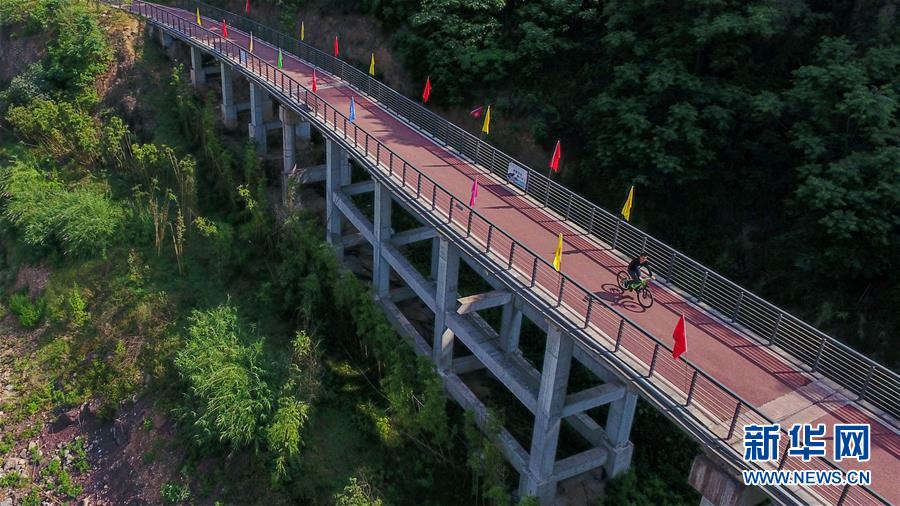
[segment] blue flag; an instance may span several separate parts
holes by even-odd
[[[355,104],[354,98],[352,96],[351,99],[349,111],[349,120],[351,123],[355,121],[356,117]]]

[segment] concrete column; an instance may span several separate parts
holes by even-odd
[[[283,168],[282,171],[282,202],[287,202],[288,198],[289,184],[289,179],[295,164],[295,126],[298,119],[296,113],[282,106],[279,109],[279,115],[282,125]]]
[[[266,95],[265,91],[260,87],[251,82],[250,85],[250,106],[251,120],[248,126],[248,136],[257,143],[257,151],[261,154],[265,154],[267,150],[266,129],[265,122],[266,110],[271,108],[271,102]]]
[[[519,339],[523,314],[521,310],[521,299],[514,296],[512,300],[503,306],[501,318],[500,339],[500,345],[503,350],[508,353],[518,350]]]
[[[335,248],[335,253],[340,261],[343,257],[342,232],[342,217],[340,212],[334,204],[334,193],[341,189],[340,169],[339,160],[347,155],[338,144],[330,139],[326,139],[326,165],[325,169],[326,175],[325,181],[326,199],[326,240]]]
[[[164,49],[168,49],[172,44],[174,40],[171,35],[170,35],[160,28],[159,30],[160,42]]]
[[[633,445],[629,439],[638,397],[636,393],[627,390],[622,398],[610,403],[605,430],[610,448],[610,453],[604,466],[608,477],[613,478],[625,472],[630,465],[633,452]]]
[[[223,122],[225,127],[229,129],[234,129],[237,125],[237,108],[234,102],[233,79],[233,72],[230,67],[224,63],[220,63],[221,67],[222,109]]]
[[[555,497],[557,483],[549,481],[556,461],[556,453],[561,422],[561,413],[564,406],[574,346],[570,336],[564,335],[558,326],[549,324],[542,371],[535,415],[535,419],[529,458],[529,469],[534,479],[523,477],[520,483],[520,495],[536,495],[542,504],[551,504]]]
[[[376,296],[383,296],[388,294],[390,287],[390,266],[382,254],[381,245],[389,243],[391,236],[391,221],[392,199],[389,189],[384,185],[376,181],[374,185],[374,230],[375,242],[373,246],[373,272],[372,285]]]
[[[192,45],[190,47],[191,65],[191,69],[190,73],[192,83],[195,87],[206,83],[206,74],[202,62],[202,51],[198,48]]]
[[[445,239],[440,237],[439,244],[437,283],[435,298],[436,302],[434,324],[433,359],[440,373],[450,371],[452,367],[453,351],[455,336],[451,330],[447,328],[446,319],[447,312],[455,311],[458,297],[458,278],[460,255],[459,249]]]

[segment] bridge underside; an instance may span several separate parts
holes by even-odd
[[[259,155],[269,156],[269,131],[280,130],[283,198],[289,202],[300,185],[324,184],[326,237],[340,259],[350,247],[371,256],[371,278],[373,297],[382,305],[391,323],[417,354],[431,358],[449,396],[473,414],[477,424],[497,443],[510,464],[520,475],[519,496],[537,496],[544,505],[555,502],[559,482],[600,469],[606,478],[617,476],[629,468],[633,449],[629,437],[638,396],[579,346],[574,338],[564,329],[544,316],[545,309],[534,304],[514,285],[413,199],[397,198],[405,194],[365,159],[355,159],[350,148],[328,131],[323,129],[325,165],[298,167],[297,140],[310,141],[314,120],[293,105],[279,103],[277,114],[273,108],[278,99],[250,80],[239,80],[243,70],[229,61],[215,61],[199,47],[189,44],[192,81],[195,86],[210,85],[210,77],[220,77],[222,121],[227,128],[237,128],[240,113],[248,112],[248,136],[257,143]],[[507,427],[489,427],[489,408],[473,387],[473,377],[480,374],[510,392],[533,417],[530,439],[515,436]],[[544,333],[542,358],[529,361],[519,345],[525,319]],[[473,271],[488,289],[482,293],[460,296],[460,268]],[[563,422],[579,437],[576,449],[561,457],[557,451]],[[430,325],[423,327],[420,318],[410,318],[405,301],[414,298],[431,313]],[[411,260],[411,252],[429,251],[430,261],[424,267]],[[236,103],[235,86],[238,81],[247,87],[247,102]],[[579,390],[569,392],[572,367],[580,367]],[[157,28],[161,44],[168,49],[174,39],[166,31]],[[365,212],[357,202],[364,198],[372,203],[372,212]],[[403,223],[416,223],[411,229],[395,230]]]

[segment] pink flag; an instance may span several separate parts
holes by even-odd
[[[478,176],[476,175],[473,181],[470,197],[469,206],[474,209],[475,203],[478,193]]]

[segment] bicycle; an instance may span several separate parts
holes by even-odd
[[[625,292],[631,291],[636,293],[636,298],[639,305],[645,309],[650,308],[653,304],[653,295],[650,286],[651,278],[647,277],[637,281],[633,280],[629,274],[625,271],[620,271],[617,276],[618,286]]]

